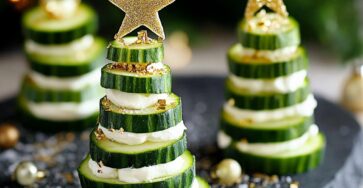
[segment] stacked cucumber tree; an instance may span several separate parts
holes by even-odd
[[[164,35],[157,11],[171,3],[174,0],[137,1],[116,0],[110,1],[127,13],[120,30],[108,47],[107,59],[110,63],[102,68],[101,84],[106,90],[106,96],[100,100],[100,112],[98,125],[90,135],[90,151],[78,169],[81,185],[88,188],[104,187],[121,188],[153,187],[158,188],[165,187],[209,187],[206,182],[195,176],[195,158],[187,149],[186,128],[182,119],[181,99],[176,95],[172,93],[170,68],[162,63],[164,54],[163,45]],[[141,25],[145,25],[161,38],[157,40],[149,38],[146,31],[139,31],[137,37],[123,37]]]
[[[81,4],[76,0],[55,1],[49,0],[43,0],[41,5],[26,12],[23,18],[23,27],[26,39],[25,46],[25,50],[31,69],[26,75],[24,79],[19,97],[19,107],[25,123],[25,126],[49,131],[73,129],[80,129],[92,125],[97,118],[98,112],[98,101],[104,92],[99,85],[100,69],[104,64],[103,62],[105,42],[100,38],[93,36],[97,29],[97,17],[94,11],[88,6]]]
[[[238,27],[239,43],[232,46],[228,52],[228,63],[230,74],[226,81],[226,100],[221,117],[221,130],[218,135],[218,144],[224,151],[226,156],[238,160],[246,171],[253,172],[260,172],[270,174],[290,174],[301,173],[317,167],[322,160],[325,146],[325,139],[314,122],[313,113],[317,104],[311,92],[307,75],[308,60],[304,48],[300,46],[299,24],[292,18],[287,16],[286,8],[281,0],[262,1],[258,0],[250,0],[247,6],[245,18]],[[274,12],[267,13],[264,9],[264,5]]]

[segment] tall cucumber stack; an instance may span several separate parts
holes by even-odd
[[[325,139],[314,122],[313,113],[317,104],[310,90],[310,85],[307,75],[308,60],[304,48],[300,46],[299,24],[292,18],[279,13],[271,12],[267,13],[264,9],[256,14],[245,18],[238,27],[239,43],[232,46],[228,52],[228,63],[230,74],[226,81],[225,87],[226,95],[226,102],[223,107],[221,118],[221,127],[218,137],[218,145],[224,152],[226,157],[230,157],[239,161],[244,169],[249,172],[258,172],[270,174],[293,174],[305,172],[318,166],[322,162],[325,145]],[[250,0],[246,11],[250,12],[253,7],[254,0]],[[272,4],[279,1],[273,0],[267,5],[274,11]],[[285,8],[281,0],[281,7]]]
[[[99,123],[90,136],[90,153],[78,168],[82,187],[184,187],[203,186],[203,180],[195,178],[195,160],[193,155],[187,150],[186,129],[182,119],[181,99],[176,95],[172,94],[170,68],[162,63],[164,54],[162,42],[147,38],[146,31],[141,31],[138,37],[124,37],[122,43],[116,40],[110,43],[107,54],[107,59],[111,62],[102,68],[101,84],[106,90],[106,96],[100,100],[100,110]]]
[[[103,58],[105,53],[104,47],[106,45],[103,39],[93,36],[97,29],[97,17],[95,12],[89,6],[82,4],[76,1],[45,1],[41,3],[42,6],[35,7],[24,14],[23,19],[23,28],[26,39],[25,44],[25,52],[31,69],[26,75],[23,81],[20,94],[18,100],[19,107],[26,127],[36,128],[47,131],[68,130],[79,130],[94,124],[97,119],[98,111],[98,101],[104,92],[99,85],[100,69],[104,64]],[[74,7],[71,13],[66,14],[67,7]],[[53,10],[57,8],[61,10]]]
[[[182,105],[180,97],[172,93],[170,68],[162,63],[164,58],[164,50],[163,43],[164,35],[157,11],[174,1],[126,1],[110,0],[117,6],[126,12],[126,16],[114,41],[109,44],[106,58],[109,63],[102,68],[101,85],[106,91],[106,95],[100,101],[100,111],[97,126],[90,135],[90,152],[79,166],[78,173],[82,187],[87,188],[196,188],[205,188],[209,187],[206,182],[195,175],[195,158],[187,149],[186,129],[182,117]],[[146,31],[139,31],[137,37],[124,36],[143,24],[160,36],[158,40],[149,38]]]

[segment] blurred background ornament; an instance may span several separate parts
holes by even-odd
[[[216,166],[212,173],[212,178],[217,179],[218,182],[223,185],[232,185],[236,183],[239,183],[242,179],[241,180],[242,174],[242,169],[239,163],[236,161],[232,159],[224,159]]]
[[[18,142],[20,135],[19,130],[14,125],[8,123],[0,125],[0,148],[4,149],[8,149],[14,147]]]
[[[173,31],[165,42],[165,63],[171,66],[172,69],[179,69],[186,66],[187,65],[191,62],[192,54],[192,50],[189,44],[189,38],[187,34],[185,32],[181,31],[175,31],[174,33]]]
[[[350,76],[346,81],[344,87],[343,86],[342,100],[342,104],[350,110],[354,112],[362,112],[363,110],[363,60],[356,60],[353,65],[352,68]]]
[[[43,171],[39,171],[35,164],[29,161],[23,161],[19,163],[16,168],[13,175],[13,179],[19,184],[25,186],[30,186],[32,185],[46,176],[45,172]]]
[[[16,9],[20,11],[24,10],[34,4],[34,0],[8,0],[10,3],[14,5]]]
[[[76,11],[80,3],[80,0],[40,0],[41,7],[42,7],[44,11],[48,14],[49,17],[57,19],[61,19],[71,17]]]

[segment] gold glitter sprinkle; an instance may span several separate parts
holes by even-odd
[[[288,12],[287,12],[285,4],[284,5],[283,0],[249,0],[246,9],[245,14],[245,18],[248,20],[254,17],[255,13],[260,10],[263,6],[265,6],[271,9],[271,10],[284,17],[288,17]]]
[[[245,125],[249,125],[253,124],[253,120],[251,119],[241,119],[240,122],[241,123]]]
[[[141,26],[145,26],[161,38],[165,39],[164,31],[159,17],[158,12],[162,9],[175,1],[176,0],[131,0],[133,1],[127,0],[111,0],[109,1],[125,12],[125,16],[121,26],[118,32],[115,36],[115,40],[122,41],[123,37],[131,32]]]
[[[156,108],[163,110],[166,108],[166,100],[164,99],[158,99],[157,104],[158,107]]]
[[[105,97],[101,102],[103,107],[105,111],[112,111],[110,109],[111,101],[109,100]]]
[[[124,129],[121,127],[119,130],[122,135],[124,133]]]
[[[105,136],[103,132],[99,127],[94,133],[96,135],[96,139],[99,140],[101,140],[105,138]]]

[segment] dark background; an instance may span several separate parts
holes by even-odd
[[[299,21],[301,25],[304,41],[310,41],[317,44],[322,45],[323,49],[331,51],[334,56],[341,59],[345,62],[354,58],[359,57],[363,53],[360,20],[363,14],[359,15],[359,11],[363,11],[362,4],[357,0],[285,0],[289,13]],[[175,3],[160,12],[166,32],[181,30],[188,33],[193,46],[214,39],[208,36],[209,33],[220,33],[221,38],[225,34],[233,34],[236,24],[242,17],[247,0],[214,0],[206,1],[184,0],[177,0]],[[0,49],[0,53],[10,49],[19,48],[23,40],[21,33],[21,13],[25,8],[18,6],[17,8],[7,0],[2,0],[0,3],[0,14],[2,23],[0,29],[1,38]],[[123,12],[106,0],[84,0],[84,2],[92,5],[96,8],[100,18],[100,34],[108,38],[112,38],[113,34],[117,31],[123,17]],[[12,0],[29,3],[33,5],[37,4],[36,0]]]

